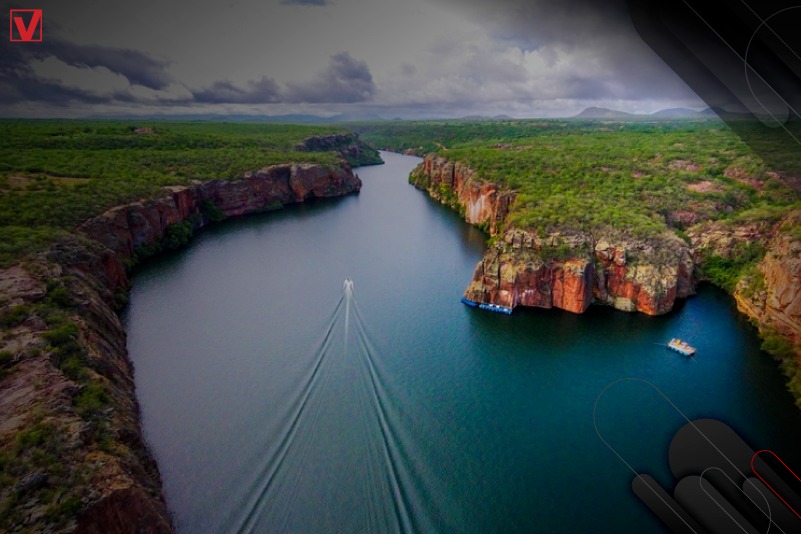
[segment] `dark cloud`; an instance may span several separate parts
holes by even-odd
[[[620,0],[434,0],[442,5],[460,9],[487,29],[496,41],[528,51],[537,51],[551,67],[558,62],[559,55],[572,54],[574,58],[580,55],[591,59],[591,64],[576,63],[575,70],[563,77],[567,97],[634,99],[684,99],[692,97],[692,93],[673,71],[643,42],[633,27],[626,1]],[[593,96],[592,90],[600,91]]]
[[[213,104],[228,103],[253,104],[275,103],[281,100],[279,87],[273,79],[264,76],[260,80],[249,82],[246,88],[240,88],[228,81],[220,81],[216,82],[206,89],[194,92],[194,98],[196,102]]]
[[[248,83],[246,87],[240,87],[228,81],[218,81],[205,89],[194,92],[194,98],[197,103],[220,104],[228,103],[235,104],[297,103],[323,103],[327,104],[363,102],[369,100],[376,91],[372,76],[366,63],[354,59],[346,51],[331,56],[329,66],[310,82],[289,84],[282,90],[274,80],[265,76],[258,81]]]
[[[367,101],[371,99],[376,89],[370,70],[365,62],[356,60],[347,52],[341,52],[331,56],[328,68],[317,76],[313,81],[287,85],[286,101],[296,103],[351,103]]]
[[[80,45],[60,39],[57,23],[48,29],[47,40],[39,43],[27,43],[23,46],[0,40],[0,102],[7,105],[25,101],[67,105],[71,103],[101,104],[117,101],[132,101],[131,95],[112,88],[100,85],[103,79],[120,76],[127,80],[127,85],[137,84],[154,90],[165,89],[172,81],[167,71],[169,63],[136,50],[88,45]],[[80,69],[86,74],[80,87],[64,82],[56,70],[58,65]],[[39,62],[39,67],[36,71],[33,65]],[[93,87],[92,80],[99,84]]]
[[[42,47],[36,47],[40,42],[29,48],[17,46],[8,42],[0,42],[0,104],[12,104],[25,101],[39,101],[64,104],[74,101],[90,103],[100,103],[106,99],[100,97],[90,92],[64,86],[45,74],[45,78],[38,76],[30,65],[30,61]]]
[[[403,62],[400,67],[401,73],[405,76],[409,77],[413,76],[418,73],[417,67],[409,63]]]
[[[32,56],[40,58],[50,55],[69,65],[77,67],[104,67],[113,72],[123,75],[133,84],[138,84],[156,90],[166,88],[172,81],[167,72],[169,65],[168,61],[157,59],[139,51],[128,49],[77,45],[66,41],[49,38],[38,47],[30,51]]]
[[[285,5],[291,5],[314,6],[321,6],[328,5],[332,3],[328,0],[281,0],[281,3]]]
[[[563,98],[573,99],[588,100],[611,98],[616,98],[618,95],[613,87],[601,80],[595,77],[585,76],[579,74],[572,75],[563,77],[560,81],[560,91]]]
[[[589,43],[617,35],[621,32],[628,32],[631,26],[628,9],[624,0],[434,0],[438,3],[455,9],[459,9],[478,20],[499,40],[511,42],[525,50],[535,50],[543,46],[585,46]]]

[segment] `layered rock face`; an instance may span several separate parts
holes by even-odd
[[[636,311],[652,315],[662,314],[671,310],[676,299],[687,297],[693,293],[693,262],[687,246],[680,240],[667,235],[662,237],[658,245],[619,240],[614,246],[607,240],[593,241],[590,236],[550,236],[543,238],[529,232],[513,229],[505,233],[502,241],[490,248],[477,266],[471,283],[465,293],[465,297],[476,302],[487,302],[508,307],[523,306],[562,309],[581,314],[593,303],[606,304],[623,311]],[[560,242],[572,251],[568,258],[552,258]]]
[[[88,532],[110,534],[126,532],[160,533],[173,531],[163,498],[157,466],[144,444],[123,327],[115,311],[117,298],[129,285],[124,262],[144,250],[154,251],[177,225],[189,233],[223,216],[237,216],[314,198],[337,196],[359,191],[361,182],[344,163],[341,168],[331,169],[316,165],[280,165],[268,167],[237,180],[198,182],[185,187],[168,188],[161,198],[118,206],[80,225],[77,234],[62,239],[47,252],[21,265],[0,269],[0,316],[7,327],[0,336],[0,416],[0,444],[25,455],[28,448],[14,448],[21,435],[32,436],[34,445],[48,448],[48,467],[21,474],[15,485],[0,488],[0,500],[8,496],[7,491],[18,492],[13,526],[33,531]],[[57,338],[49,319],[35,308],[54,301],[67,302],[59,323],[70,327]],[[42,503],[36,491],[56,491],[60,483],[76,494],[76,499]],[[61,355],[67,348],[82,361],[80,371],[70,367]],[[35,441],[42,432],[48,432],[45,441]],[[54,281],[64,286],[54,292]]]
[[[475,171],[468,166],[458,162],[454,163],[443,158],[430,155],[411,173],[410,182],[417,187],[428,191],[431,196],[460,211],[468,223],[485,226],[493,236],[498,231],[509,212],[509,208],[517,195],[512,191],[501,188],[496,184],[479,179]]]
[[[284,205],[301,202],[313,198],[338,196],[360,191],[361,181],[347,166],[337,169],[331,169],[317,165],[303,164],[269,166],[238,180],[217,180],[205,182],[196,182],[188,186],[168,188],[168,194],[158,199],[118,206],[82,224],[78,230],[88,237],[103,244],[121,259],[130,258],[136,250],[157,243],[165,237],[168,227],[187,220],[194,215],[200,217],[197,221],[198,228],[207,223],[208,209],[218,210],[225,217],[241,215],[280,208]]]
[[[779,235],[769,244],[768,253],[760,266],[765,280],[765,289],[763,293],[757,293],[749,299],[764,313],[757,316],[759,322],[774,329],[791,340],[794,346],[801,347],[801,242],[786,235]],[[743,294],[738,300],[741,309],[746,308],[746,298]]]
[[[377,150],[362,143],[357,133],[339,133],[335,134],[312,136],[295,146],[295,149],[299,151],[338,151],[346,161],[352,166],[381,164],[383,163]]]
[[[646,241],[638,241],[616,235],[596,236],[580,233],[540,235],[509,227],[477,266],[472,280],[465,293],[466,299],[509,307],[522,306],[562,309],[581,314],[593,303],[606,304],[625,311],[637,311],[652,315],[662,314],[671,310],[676,298],[685,298],[694,292],[694,261],[689,246],[676,236],[668,234]],[[493,236],[502,230],[516,194],[479,178],[469,166],[430,154],[411,174],[410,183],[463,213],[467,222],[484,226]]]
[[[762,281],[745,278],[738,283],[734,294],[739,310],[755,321],[760,330],[779,333],[795,347],[801,347],[801,239],[786,230],[801,227],[801,217],[791,215],[774,225],[753,224],[730,228],[719,224],[711,224],[690,233],[693,243],[699,250],[712,250],[718,256],[729,257],[732,251],[739,243],[764,242],[766,246],[765,256],[759,264],[757,277],[762,276]]]

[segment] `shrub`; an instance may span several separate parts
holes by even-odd
[[[6,310],[0,314],[0,326],[7,328],[9,327],[13,327],[23,322],[30,315],[32,308],[29,304],[21,304],[20,305],[16,305]]]
[[[201,212],[204,218],[208,221],[214,223],[222,221],[226,218],[224,211],[213,203],[211,200],[205,200],[201,206]]]
[[[94,380],[88,382],[76,396],[74,400],[74,404],[76,411],[82,418],[87,420],[93,418],[103,410],[109,406],[109,397],[102,385],[98,381]]]

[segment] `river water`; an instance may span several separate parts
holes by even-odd
[[[724,420],[757,449],[771,448],[792,466],[801,466],[801,420],[775,363],[760,350],[755,331],[736,311],[729,296],[708,286],[664,317],[648,317],[595,306],[581,316],[557,310],[518,310],[508,317],[466,307],[458,301],[484,249],[486,236],[407,183],[408,173],[420,159],[383,152],[386,165],[356,169],[364,182],[361,194],[225,222],[197,237],[188,249],[151,260],[137,272],[129,306],[124,316],[146,438],[158,461],[168,504],[179,532],[660,532],[661,526],[629,490],[633,474],[599,438],[595,428],[636,471],[650,473],[669,490],[673,483],[667,467],[667,448],[671,435],[689,418],[710,417]],[[698,347],[698,357],[688,360],[660,346],[673,336],[688,340]],[[618,381],[595,403],[606,386],[628,376],[649,381]],[[682,412],[672,409],[652,387],[664,393]],[[353,280],[352,291],[342,291],[346,276]]]

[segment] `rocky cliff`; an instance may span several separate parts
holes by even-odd
[[[50,250],[22,263],[0,270],[0,492],[0,531],[119,533],[153,533],[173,531],[161,491],[159,472],[143,441],[131,367],[126,351],[125,332],[115,311],[129,286],[125,265],[148,254],[185,243],[197,229],[222,218],[267,210],[312,198],[337,196],[359,191],[361,182],[346,165],[335,169],[299,164],[267,167],[237,180],[197,182],[185,187],[166,188],[164,196],[116,207],[82,224],[74,234],[65,235]]]
[[[694,290],[694,263],[690,248],[684,241],[669,233],[647,240],[635,240],[610,231],[606,236],[579,232],[544,235],[513,228],[505,222],[516,193],[483,180],[470,167],[430,154],[411,174],[410,180],[416,187],[427,190],[433,197],[459,210],[467,222],[482,226],[498,237],[477,266],[472,280],[464,296],[473,301],[491,303],[509,307],[526,306],[563,309],[577,313],[583,313],[591,303],[603,303],[625,311],[637,311],[653,315],[669,312],[676,299],[690,296]]]
[[[288,164],[268,167],[245,175],[243,179],[196,182],[188,186],[167,188],[167,194],[160,198],[116,207],[82,224],[78,229],[81,233],[105,246],[121,259],[129,259],[136,254],[138,258],[149,253],[167,237],[179,230],[175,225],[190,223],[193,230],[217,219],[277,209],[287,204],[302,202],[311,198],[332,197],[359,191],[362,181],[346,166],[333,170],[318,165],[302,164]]]
[[[316,152],[337,151],[351,166],[372,165],[383,163],[377,150],[363,143],[359,138],[358,134],[354,133],[339,133],[335,134],[311,136],[295,146],[296,150],[304,152]]]
[[[471,168],[435,155],[428,155],[410,175],[410,182],[461,213],[466,221],[484,227],[494,236],[465,293],[470,300],[509,307],[526,306],[562,309],[581,314],[593,303],[605,304],[621,310],[657,315],[670,311],[677,299],[692,295],[699,280],[714,280],[732,292],[738,307],[759,329],[765,350],[777,358],[789,380],[788,386],[801,408],[801,231],[801,213],[793,212],[778,221],[766,220],[736,224],[720,222],[699,222],[687,230],[688,242],[669,232],[647,239],[635,239],[610,230],[601,235],[581,232],[542,234],[515,228],[506,220],[516,193],[483,180]],[[743,259],[743,251],[758,255],[764,253],[758,260]],[[718,265],[719,274],[709,272],[713,259]],[[733,279],[732,287],[727,287],[726,278]]]
[[[579,234],[563,235],[553,234],[541,239],[537,234],[510,228],[503,234],[503,238],[490,247],[476,269],[472,280],[465,293],[465,297],[476,302],[487,302],[508,307],[524,306],[562,309],[581,314],[593,303],[605,304],[624,311],[635,311],[658,316],[671,310],[677,298],[685,298],[694,292],[693,276],[694,264],[688,246],[679,238],[667,234],[648,241],[629,240],[613,236],[596,237]]]
[[[430,155],[411,173],[410,182],[417,187],[428,191],[431,196],[459,211],[468,223],[474,224],[485,228],[493,235],[499,231],[516,196],[514,192],[479,178],[476,172],[468,166],[458,162],[451,162],[444,158]]]
[[[763,349],[771,353],[780,361],[782,369],[789,378],[788,387],[795,396],[797,404],[801,407],[801,235],[797,232],[801,225],[801,213],[791,213],[777,223],[759,223],[736,226],[729,226],[719,223],[709,223],[693,228],[689,233],[696,251],[709,251],[722,258],[732,257],[738,246],[749,243],[765,243],[765,254],[757,266],[738,281],[733,293],[738,309],[747,316],[759,330],[763,340]]]

